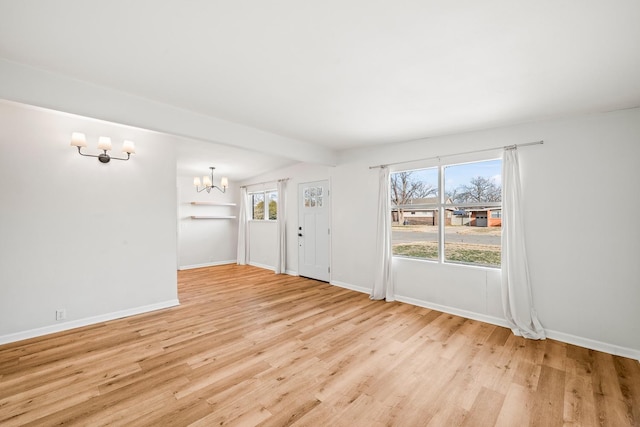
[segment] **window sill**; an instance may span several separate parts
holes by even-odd
[[[444,262],[434,259],[421,258],[413,257],[398,255],[393,255],[392,258],[397,259],[428,263],[434,265],[451,266],[476,269],[496,271],[494,270],[501,270],[501,266],[495,266],[457,262],[448,261]]]

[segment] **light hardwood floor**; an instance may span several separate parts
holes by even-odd
[[[230,265],[179,272],[179,294],[181,306],[7,345],[0,346],[0,426],[37,425],[215,426],[219,425],[316,426],[572,426],[640,426],[640,364],[636,361],[553,341],[532,341],[516,337],[504,328],[405,304],[370,301],[366,295],[308,279],[278,275],[255,267]]]

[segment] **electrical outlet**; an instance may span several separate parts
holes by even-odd
[[[66,309],[60,309],[56,310],[56,321],[58,321],[66,319]]]

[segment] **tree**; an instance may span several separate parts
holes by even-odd
[[[424,198],[437,195],[437,188],[430,184],[419,180],[414,177],[412,171],[392,173],[390,178],[391,184],[391,201],[393,205],[399,206],[409,204],[412,199]],[[404,209],[398,208],[397,212],[399,224],[403,224],[404,220]]]
[[[253,212],[253,219],[264,219],[264,201],[262,200],[260,201],[254,205]]]
[[[501,187],[495,184],[494,179],[486,177],[479,176],[471,179],[469,185],[462,185],[458,187],[449,195],[454,203],[471,203],[494,202],[501,202]]]
[[[272,220],[276,220],[277,218],[277,202],[273,199],[269,201],[269,219]]]

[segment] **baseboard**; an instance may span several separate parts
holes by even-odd
[[[189,265],[177,267],[179,271],[199,268],[215,266],[232,264],[236,264],[238,262],[235,260],[228,260],[224,261],[219,261],[208,263]]]
[[[276,272],[275,271],[275,267],[264,264],[252,262],[250,262],[246,264],[249,265],[260,268],[272,271]],[[298,271],[290,270],[285,270],[284,274],[292,276],[298,276],[300,275],[296,272]]]
[[[445,313],[451,314],[462,317],[508,328],[508,325],[505,319],[469,311],[448,306],[427,302],[413,298],[395,295],[395,300],[413,305],[431,309]]]
[[[249,262],[248,265],[273,271],[275,271],[275,267],[273,266],[268,265],[254,262]]]
[[[371,289],[369,288],[357,286],[343,282],[332,280],[330,284],[347,289],[367,294],[371,294]]]
[[[640,350],[620,346],[593,340],[561,332],[550,330],[545,330],[548,338],[586,348],[633,359],[640,360]]]
[[[0,336],[0,345],[19,341],[50,334],[117,319],[145,313],[162,309],[173,307],[179,305],[179,299],[174,299],[163,302],[124,310],[76,320],[15,333]]]
[[[626,357],[640,361],[640,351],[633,349],[610,344],[556,331],[545,329],[546,336],[550,339],[614,355]],[[451,307],[427,302],[407,297],[399,296],[395,296],[397,301],[431,309],[495,325],[509,328],[505,319],[494,317]]]

